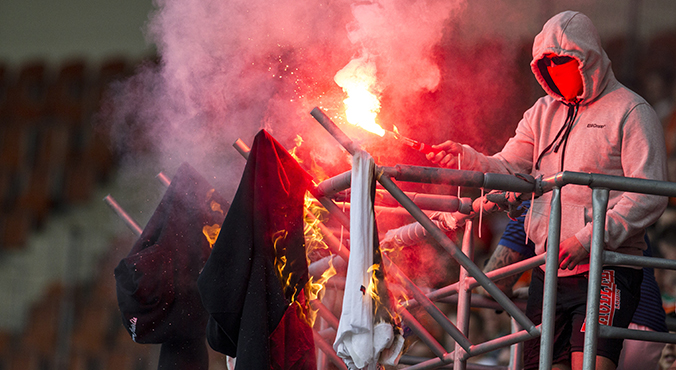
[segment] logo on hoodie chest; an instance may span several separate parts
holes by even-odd
[[[605,127],[607,125],[603,124],[604,125],[593,123],[588,123],[586,127],[588,128],[601,129]]]

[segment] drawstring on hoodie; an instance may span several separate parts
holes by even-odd
[[[568,106],[568,110],[566,119],[563,125],[553,140],[539,155],[534,168],[539,171],[541,161],[544,155],[553,148],[553,153],[557,153],[562,144],[563,148],[561,155],[561,166],[560,170],[563,171],[563,167],[565,150],[570,132],[578,113],[580,101],[576,100],[575,102],[571,103],[564,102],[565,105]]]

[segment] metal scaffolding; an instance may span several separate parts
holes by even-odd
[[[397,165],[393,167],[376,167],[377,180],[393,199],[417,221],[415,233],[433,238],[460,266],[459,282],[424,293],[384,252],[383,261],[388,274],[397,275],[410,296],[396,308],[404,323],[436,357],[424,358],[403,355],[399,364],[409,364],[408,369],[431,369],[452,367],[457,370],[488,368],[466,363],[469,358],[511,346],[509,370],[521,369],[521,342],[540,336],[541,348],[539,368],[551,369],[553,347],[554,311],[556,303],[556,291],[561,215],[561,188],[567,185],[582,185],[592,188],[593,206],[593,228],[590,264],[586,330],[585,337],[583,370],[595,369],[596,342],[599,337],[632,339],[650,341],[676,343],[676,334],[650,332],[610,327],[598,324],[601,271],[604,263],[671,269],[676,270],[676,261],[657,258],[630,256],[604,250],[603,238],[609,190],[615,190],[676,197],[676,183],[596,174],[564,171],[547,178],[531,179],[509,175],[416,166]],[[470,219],[465,223],[462,244],[459,248],[422,209],[469,212],[472,204],[465,199],[427,195],[420,196],[402,191],[393,180],[401,181],[440,184],[537,194],[552,193],[548,238],[548,252],[485,274],[473,261],[474,246],[472,236],[475,222]],[[542,324],[536,325],[526,317],[523,311],[492,282],[546,263],[545,276]],[[498,306],[512,317],[512,333],[480,343],[471,343],[468,338],[470,311],[470,291],[480,285],[491,295]],[[331,197],[342,191],[350,188],[350,171],[325,180],[309,191],[329,212],[332,218],[349,231],[349,218]],[[309,303],[323,321],[314,331],[315,343],[326,359],[341,369],[348,369],[329,344],[338,326],[338,318],[318,299]],[[422,307],[446,333],[455,340],[455,348],[449,352],[430,334],[410,311],[413,307]],[[361,149],[340,130],[323,112],[316,108],[311,112],[314,118],[351,154]],[[349,249],[320,221],[313,218],[332,254],[331,258],[344,264],[349,261]],[[115,201],[110,195],[105,200],[137,236],[143,230]],[[457,306],[456,325],[434,303],[452,297]],[[234,146],[244,157],[248,157],[248,147],[239,139]],[[320,265],[329,262],[321,260],[313,263],[309,270],[323,270]],[[156,176],[165,186],[169,186],[169,179],[161,173]],[[328,281],[327,286],[342,287],[338,280],[334,282]],[[315,217],[308,211],[309,218]]]
[[[597,174],[564,171],[548,178],[529,181],[515,176],[445,169],[409,166],[397,166],[393,168],[381,167],[378,181],[461,266],[460,282],[427,295],[427,299],[435,299],[458,292],[458,323],[465,338],[468,317],[466,293],[475,286],[469,282],[472,278],[486,289],[513,318],[514,333],[485,343],[456,346],[455,351],[414,365],[408,369],[432,369],[453,362],[454,369],[464,369],[468,358],[491,350],[523,341],[541,335],[540,369],[551,369],[553,347],[554,311],[556,304],[556,290],[561,217],[561,188],[567,185],[582,185],[592,188],[593,214],[593,233],[591,249],[587,314],[583,370],[595,369],[597,337],[611,337],[663,342],[676,343],[676,335],[610,327],[598,324],[601,273],[604,263],[676,269],[676,261],[656,258],[630,256],[604,250],[603,238],[609,190],[614,190],[676,197],[676,183]],[[397,180],[436,183],[496,190],[541,194],[551,191],[552,195],[548,235],[549,245],[547,254],[489,273],[491,279],[470,260],[473,250],[471,238],[464,237],[462,250],[455,246],[438,227],[391,179]],[[545,278],[542,325],[537,327],[520,312],[513,304],[490,280],[500,276],[505,276],[522,271],[523,266],[541,265],[543,257],[546,261]],[[352,155],[358,147],[320,110],[316,108],[310,114]],[[518,351],[512,351],[511,368],[518,368]],[[465,235],[471,235],[472,222],[467,222]],[[332,179],[332,188],[337,190],[336,179]]]

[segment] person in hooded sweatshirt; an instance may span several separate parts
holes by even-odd
[[[531,70],[547,94],[526,111],[515,132],[500,152],[488,157],[467,146],[451,141],[434,146],[440,152],[428,154],[427,159],[446,167],[458,168],[458,157],[462,169],[508,174],[527,173],[535,177],[552,175],[562,171],[603,174],[666,181],[665,145],[660,122],[654,110],[644,99],[621,84],[615,77],[597,31],[589,18],[579,12],[565,11],[551,18],[534,40]],[[592,190],[587,186],[568,185],[561,189],[561,227],[553,363],[555,368],[569,368],[578,369],[582,368],[586,300],[592,227]],[[604,240],[606,249],[639,257],[646,248],[645,229],[659,218],[667,204],[667,197],[615,191],[610,191]],[[628,327],[640,296],[642,268],[604,266],[603,281],[619,295],[619,302],[601,315],[600,320],[609,319],[615,327]],[[535,244],[535,254],[545,253],[551,192],[533,200],[529,214],[530,220],[529,237]],[[538,267],[533,271],[526,314],[537,324],[541,322],[544,271]],[[615,369],[622,347],[622,339],[599,338],[596,359],[597,369]],[[524,369],[538,368],[540,339],[536,338],[526,342],[524,350]]]

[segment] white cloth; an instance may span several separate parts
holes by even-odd
[[[342,358],[350,370],[361,369],[376,370],[379,353],[391,345],[393,336],[391,324],[379,324],[377,330],[374,327],[374,319],[373,300],[369,293],[372,273],[369,269],[373,264],[375,218],[370,193],[371,187],[375,179],[373,158],[367,152],[359,151],[353,156],[352,165],[350,221],[350,257],[348,263],[342,311],[335,341],[333,346],[338,356]]]

